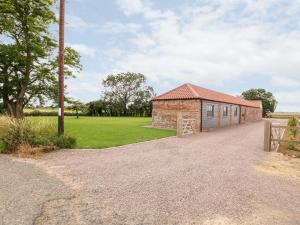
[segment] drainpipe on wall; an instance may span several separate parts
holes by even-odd
[[[240,104],[239,106],[239,124],[241,124],[241,109],[242,111]]]
[[[200,100],[201,101],[201,105],[200,120],[200,132],[204,131],[203,130],[203,102],[204,101]]]

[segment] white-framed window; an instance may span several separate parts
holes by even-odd
[[[238,107],[235,107],[234,110],[234,117],[237,117],[238,115]]]
[[[214,112],[215,111],[214,107],[215,109],[214,105],[208,105],[207,108],[207,117],[214,117]]]
[[[228,106],[223,106],[223,117],[228,117],[228,113],[229,111]]]

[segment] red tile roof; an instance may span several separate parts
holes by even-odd
[[[258,108],[261,108],[262,106],[261,100],[256,100],[252,101],[246,100],[242,98],[236,97],[226,94],[218,92],[201,87],[191,84],[185,84],[183,85],[163,94],[154,98],[153,100],[164,100],[185,99],[202,99],[221,102],[233,104],[246,106]]]

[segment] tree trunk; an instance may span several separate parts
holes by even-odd
[[[10,102],[6,103],[6,109],[8,113],[11,117],[13,117],[17,119],[22,119],[24,117],[23,110],[23,104],[19,102]]]
[[[127,104],[125,103],[123,107],[123,110],[124,116],[127,116]]]

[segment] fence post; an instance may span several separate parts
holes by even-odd
[[[177,115],[177,137],[182,137],[183,135],[183,124],[182,119],[183,121],[182,112],[178,112]]]
[[[264,151],[270,152],[271,148],[271,122],[267,120],[266,122],[265,120],[264,131]]]

